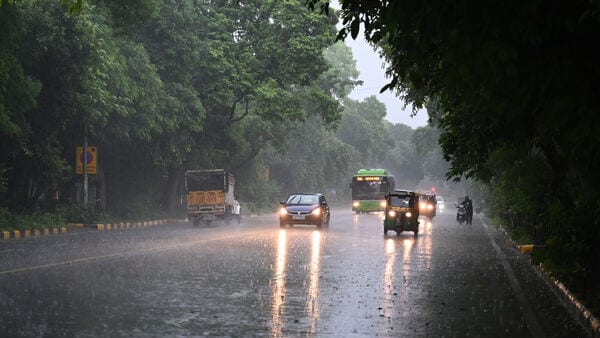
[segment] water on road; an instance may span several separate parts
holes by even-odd
[[[526,257],[519,255],[483,217],[476,216],[471,226],[457,224],[452,213],[439,215],[432,220],[422,219],[418,237],[408,232],[397,235],[392,230],[384,237],[381,214],[353,214],[349,209],[333,209],[330,226],[319,229],[310,226],[280,227],[275,214],[243,219],[242,224],[195,227],[189,224],[168,224],[148,228],[76,233],[61,236],[4,242],[0,244],[0,336],[86,337],[239,336],[262,336],[411,337],[415,336],[460,337],[474,336],[565,337],[586,336],[585,332],[563,308],[551,290],[531,267]]]

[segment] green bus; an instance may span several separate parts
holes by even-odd
[[[350,185],[352,193],[352,209],[355,213],[378,211],[385,211],[386,204],[385,199],[386,194],[394,189],[395,185],[394,177],[383,169],[360,169],[352,178]]]

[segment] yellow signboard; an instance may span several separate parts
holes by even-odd
[[[86,169],[87,174],[97,174],[97,149],[95,146],[91,146],[86,149],[85,159],[87,164],[87,171]],[[84,160],[83,147],[76,147],[76,174],[83,174],[83,162]]]

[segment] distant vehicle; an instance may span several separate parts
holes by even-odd
[[[419,195],[419,211],[422,216],[426,216],[427,218],[431,219],[436,216],[436,205],[437,201],[436,199],[436,195],[431,193],[424,193]]]
[[[200,223],[210,223],[216,220],[223,220],[229,224],[234,217],[240,224],[241,220],[241,208],[239,203],[235,198],[234,191],[235,179],[233,175],[222,169],[215,169],[213,170],[193,170],[185,172],[185,185],[187,201],[187,211],[189,219],[196,225]]]
[[[441,196],[440,195],[436,195],[437,207],[440,211],[443,211],[445,208],[445,199]]]
[[[393,191],[395,185],[395,181],[393,176],[383,169],[360,169],[352,178],[350,185],[352,192],[352,210],[357,213],[376,211],[384,211],[386,207],[385,197],[388,192]]]
[[[418,236],[419,226],[419,193],[408,190],[395,190],[386,195],[386,207],[385,216],[383,224],[384,228],[384,235],[387,235],[388,230],[394,230],[398,236],[404,231],[412,231],[415,237]]]
[[[462,203],[457,203],[456,208],[457,206],[457,214],[456,219],[459,224],[464,224],[462,223],[466,222],[467,215],[467,211],[465,206],[464,203],[460,202]]]
[[[284,228],[288,225],[292,226],[295,224],[311,224],[321,229],[322,225],[328,225],[330,221],[330,209],[325,196],[319,193],[293,193],[289,195],[285,201],[281,201],[279,211],[280,227]]]

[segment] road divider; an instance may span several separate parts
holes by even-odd
[[[16,230],[6,231],[0,231],[0,237],[5,240],[26,238],[42,236],[65,234],[69,232],[69,228],[82,229],[95,229],[98,231],[107,231],[115,229],[121,229],[140,228],[172,223],[183,223],[188,222],[188,219],[180,219],[171,218],[167,219],[153,220],[134,222],[97,223],[68,223],[62,227],[55,227],[39,229]]]

